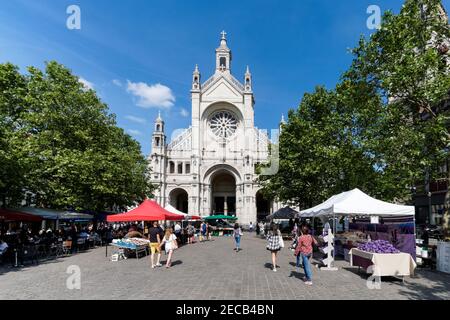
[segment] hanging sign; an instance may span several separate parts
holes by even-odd
[[[379,216],[371,216],[370,219],[370,223],[373,224],[379,224]]]

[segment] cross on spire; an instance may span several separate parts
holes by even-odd
[[[224,31],[221,32],[222,38],[222,40],[226,40],[226,35],[228,34]]]

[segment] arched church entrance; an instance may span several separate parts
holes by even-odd
[[[256,194],[257,219],[260,220],[264,220],[266,216],[270,214],[271,202],[270,200],[266,199],[261,191],[258,191]]]
[[[212,191],[211,189],[212,202],[211,200],[213,214],[223,214],[232,216],[236,216],[236,180],[234,176],[230,173],[224,170],[217,172],[212,178],[211,183]]]
[[[173,190],[172,190],[169,195],[170,204],[175,208],[180,211],[186,213],[188,213],[188,193],[184,189],[178,188]]]

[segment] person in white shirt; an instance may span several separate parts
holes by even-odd
[[[180,241],[181,237],[181,233],[182,229],[181,224],[180,226],[179,222],[176,222],[175,226],[174,227],[175,236],[177,237],[177,241]]]
[[[164,243],[165,247],[165,250],[168,255],[166,263],[166,268],[168,268],[171,266],[171,262],[173,253],[174,250],[178,248],[177,241],[176,242],[177,238],[173,233],[171,228],[167,229],[166,228],[165,234],[160,244],[160,249]]]
[[[179,222],[177,222],[174,227],[175,234],[177,234],[181,232],[181,224],[180,226]]]

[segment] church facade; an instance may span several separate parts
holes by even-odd
[[[243,84],[231,74],[232,53],[227,44],[226,33],[222,32],[220,44],[215,53],[216,67],[212,76],[202,83],[198,66],[195,67],[192,78],[191,98],[192,106],[191,114],[192,120],[191,126],[175,135],[170,142],[166,142],[165,124],[160,115],[156,119],[152,136],[152,150],[149,158],[151,165],[151,182],[158,187],[155,193],[156,200],[163,206],[171,205],[181,211],[194,215],[207,216],[217,214],[233,215],[239,218],[238,222],[244,225],[256,222],[257,218],[269,214],[275,209],[275,205],[263,198],[257,181],[256,165],[268,163],[270,142],[267,132],[254,127],[255,101],[252,89],[252,76],[248,67],[243,77]]]

